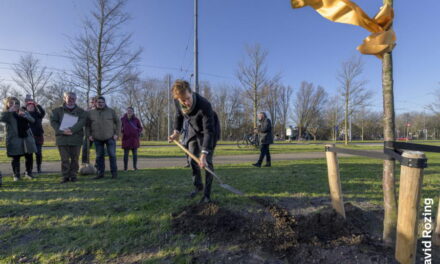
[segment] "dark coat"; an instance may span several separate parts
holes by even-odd
[[[273,144],[273,136],[272,129],[271,120],[266,117],[259,121],[259,123],[258,128],[257,126],[259,136],[260,144]]]
[[[30,123],[30,127],[31,129],[37,144],[41,144],[42,145],[44,141],[44,132],[42,124],[42,121],[45,116],[46,113],[44,109],[39,105],[35,106],[35,111],[31,112],[29,112],[31,116],[35,119],[35,123]]]
[[[2,112],[1,114],[0,121],[6,123],[6,140],[7,156],[20,156],[25,154],[34,153],[36,152],[36,148],[35,141],[31,129],[28,129],[27,136],[23,138],[19,137],[18,129],[18,125],[16,113],[10,112]],[[30,123],[34,123],[34,118],[26,111],[24,118],[26,118]]]
[[[81,146],[83,143],[84,132],[83,132],[87,116],[87,113],[81,108],[76,105],[74,109],[69,109],[64,105],[53,110],[50,120],[52,126],[55,132],[56,138],[56,146]],[[73,134],[71,135],[64,135],[62,130],[61,132],[59,129],[63,119],[64,113],[79,117],[77,123],[70,128]]]
[[[122,143],[122,148],[125,149],[135,149],[139,148],[140,144],[140,140],[139,140],[141,132],[142,132],[142,126],[138,118],[137,118],[133,115],[131,119],[128,119],[127,115],[125,114],[121,119],[121,123]]]
[[[182,131],[183,123],[184,118],[187,118],[189,126],[188,127],[188,133],[187,137],[188,141],[192,140],[195,136],[197,139],[199,144],[204,151],[212,152],[214,149],[218,138],[220,133],[219,129],[215,122],[214,112],[210,103],[210,102],[198,94],[196,93],[192,93],[195,95],[196,99],[195,105],[191,112],[184,114],[180,106],[180,103],[175,99],[176,111],[174,126],[174,130]]]

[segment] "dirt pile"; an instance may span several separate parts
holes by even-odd
[[[257,263],[268,263],[266,259],[279,259],[281,264],[285,261],[292,263],[394,263],[392,250],[383,248],[378,237],[374,236],[370,231],[372,226],[380,227],[381,222],[371,223],[376,218],[368,212],[350,204],[345,204],[347,219],[343,219],[332,209],[327,207],[318,211],[304,215],[292,215],[285,209],[269,201],[259,198],[253,198],[267,209],[260,213],[252,213],[234,212],[213,203],[198,205],[191,205],[174,214],[172,218],[172,227],[175,232],[187,234],[204,233],[213,241],[238,245],[243,258],[258,255],[262,261]],[[195,251],[194,255],[195,263],[200,263],[201,259]],[[223,253],[223,259],[212,263],[229,263]],[[235,251],[234,255],[236,263],[246,263],[237,260]]]

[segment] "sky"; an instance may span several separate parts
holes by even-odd
[[[361,55],[356,49],[369,34],[365,29],[355,26],[331,22],[322,17],[310,7],[292,9],[288,0],[199,0],[199,68],[201,81],[208,81],[214,87],[221,85],[239,85],[236,75],[239,62],[245,59],[245,46],[258,43],[268,54],[266,64],[269,75],[281,73],[283,84],[292,86],[295,93],[303,80],[325,88],[330,95],[336,95],[339,87],[337,75],[342,63],[355,56],[361,56],[364,63],[364,71],[361,79],[369,81],[366,88],[374,92],[372,110],[382,111],[381,60],[369,55]],[[93,5],[91,0],[0,0],[0,80],[12,83],[11,63],[17,63],[24,53],[19,51],[32,52],[50,70],[57,72],[71,69],[70,60],[64,57],[69,46],[69,39],[81,32],[83,19],[88,15]],[[420,4],[415,1],[394,1],[395,16],[394,27],[397,37],[397,45],[393,52],[394,74],[395,109],[397,113],[412,111],[424,111],[426,105],[432,103],[434,90],[440,89],[440,19],[438,13],[440,1],[428,0]],[[143,51],[139,67],[144,77],[160,78],[169,73],[174,77],[188,79],[193,70],[193,0],[128,0],[126,10],[132,18],[124,27],[124,31],[132,33],[132,49],[142,47]],[[382,0],[356,0],[357,4],[370,16],[374,16],[382,4]]]

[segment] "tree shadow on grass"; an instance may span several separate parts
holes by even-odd
[[[155,259],[158,263],[186,257],[185,249],[200,246],[198,241],[170,233],[170,215],[177,210],[189,204],[197,203],[197,199],[187,199],[187,193],[193,189],[190,169],[150,169],[134,172],[122,172],[117,180],[93,180],[88,177],[80,177],[79,182],[62,185],[57,183],[58,178],[50,175],[43,176],[38,180],[17,185],[8,181],[0,193],[0,227],[1,225],[0,241],[5,241],[0,248],[0,256],[24,255],[31,258],[61,254],[60,262],[71,263],[91,263],[99,256],[111,259],[145,254],[144,259]],[[327,172],[325,161],[318,161],[298,161],[291,163],[274,163],[272,168],[253,168],[238,165],[218,167],[217,172],[224,182],[244,192],[249,196],[258,196],[273,200],[291,210],[310,212],[324,204],[329,204]],[[343,194],[345,203],[350,201],[381,204],[382,200],[381,178],[382,168],[381,164],[370,164],[340,161]],[[241,197],[231,193],[213,183],[213,198],[216,203],[235,210],[252,210],[260,208],[258,204],[250,202],[248,197]],[[161,251],[175,252],[159,256],[150,253]],[[437,188],[439,183],[435,180],[430,187]]]

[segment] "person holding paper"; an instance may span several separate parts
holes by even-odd
[[[79,157],[81,146],[83,142],[84,133],[83,130],[86,120],[86,113],[83,109],[76,105],[76,94],[73,92],[64,92],[64,102],[62,106],[54,109],[50,118],[51,125],[55,131],[56,139],[56,144],[58,147],[61,158],[61,164],[62,178],[61,183],[65,183],[69,181],[74,182],[77,180],[77,174],[79,167]]]
[[[100,179],[104,177],[105,165],[104,156],[105,154],[104,147],[106,147],[110,162],[111,174],[113,179],[117,178],[116,146],[116,140],[118,139],[121,128],[121,123],[119,118],[114,110],[108,107],[107,107],[105,99],[103,96],[98,96],[96,103],[96,108],[91,110],[88,114],[87,121],[87,129],[90,140],[94,142],[96,150],[96,155],[97,175],[94,179]]]

